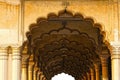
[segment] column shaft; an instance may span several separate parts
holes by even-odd
[[[119,55],[117,54],[118,55],[112,54],[112,80],[120,80],[120,53]]]
[[[37,78],[36,73],[38,71],[34,71],[34,80],[37,80],[36,76]]]
[[[37,72],[37,80],[39,80],[39,69]],[[41,79],[40,78],[40,80],[41,80]]]
[[[94,69],[90,69],[91,75],[91,80],[95,80],[95,76]]]
[[[40,80],[43,80],[44,76],[42,73],[40,76]]]
[[[41,75],[39,75],[39,80],[40,80]]]
[[[27,59],[30,57],[28,55],[22,54],[22,75],[21,80],[28,80],[27,73],[28,64]]]
[[[99,63],[97,64],[95,64],[95,70],[96,76],[96,80],[100,80],[100,76],[99,69]]]
[[[113,42],[111,42],[112,47],[111,50],[111,60],[112,64],[111,62],[112,66],[112,80],[120,80],[120,43],[118,33],[120,32],[116,31],[115,32],[115,36],[114,34],[115,38],[114,36],[115,41]]]
[[[102,67],[102,80],[109,80],[108,75],[108,69],[107,58],[103,57],[101,57]]]
[[[27,68],[26,67],[22,67],[22,79],[20,80],[27,80]]]
[[[8,60],[8,57],[6,48],[0,48],[0,80],[9,80],[7,79],[8,77],[7,73],[8,75],[8,69],[7,68],[8,64],[7,66],[8,62],[7,64]]]
[[[8,79],[11,80],[12,80],[12,73],[11,75],[12,71],[12,54],[9,54],[8,59],[8,67],[9,65],[8,70]]]
[[[20,50],[17,46],[17,48],[13,48],[12,57],[12,80],[21,80],[21,59]]]
[[[28,80],[32,80],[33,78],[33,68],[34,62],[29,62],[28,71]]]
[[[37,71],[40,69],[36,67],[34,69],[34,80],[37,80]]]
[[[87,80],[90,80],[91,78],[90,73],[87,73]]]
[[[103,67],[102,65],[102,79],[105,80],[109,80],[108,77],[108,67]]]

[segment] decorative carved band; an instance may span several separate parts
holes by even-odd
[[[111,57],[111,59],[120,59],[120,54],[112,54]]]

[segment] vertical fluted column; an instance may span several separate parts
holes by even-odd
[[[113,47],[111,52],[111,56],[112,68],[112,80],[120,80],[120,44],[115,45],[111,46]]]
[[[96,79],[96,80],[100,80],[100,75],[99,68],[100,68],[99,64],[100,66],[99,62],[94,64],[95,66]]]
[[[28,70],[28,80],[32,80],[33,78],[33,70],[34,62],[30,61],[29,63]]]
[[[8,80],[7,77],[8,79],[7,73],[8,75],[8,72],[7,65],[8,67],[7,63],[8,65],[7,61],[8,63],[8,58],[7,49],[3,47],[1,47],[0,50],[0,80]]]
[[[12,50],[12,80],[21,80],[21,61],[20,48],[18,47],[13,47]]]
[[[109,80],[108,73],[108,61],[107,61],[109,56],[110,55],[108,55],[104,53],[104,55],[101,55],[101,59],[102,69],[102,80]]]
[[[27,55],[22,55],[22,75],[21,80],[28,80],[27,73],[27,64],[28,66],[27,60],[29,56]]]
[[[90,70],[91,76],[91,80],[95,80],[95,74],[94,69],[91,68]]]

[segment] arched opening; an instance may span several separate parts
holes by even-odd
[[[52,77],[51,80],[74,80],[76,79],[72,76],[68,74],[64,73],[59,73],[61,74],[58,74]]]
[[[51,78],[55,75],[60,73],[63,72],[67,73],[73,76],[77,80],[85,79],[90,78],[97,78],[94,80],[101,79],[105,76],[102,75],[105,73],[106,74],[108,73],[108,69],[106,68],[104,68],[103,62],[108,61],[107,57],[108,58],[110,54],[108,49],[107,45],[103,42],[104,36],[103,32],[100,30],[101,26],[100,24],[96,24],[92,19],[88,18],[84,18],[81,14],[77,14],[73,15],[73,14],[67,11],[63,11],[58,14],[60,15],[50,14],[49,14],[47,19],[43,18],[39,18],[37,21],[37,23],[33,24],[30,25],[30,30],[27,34],[27,40],[28,38],[27,45],[29,57],[29,62],[33,62],[37,64],[32,68],[39,68],[40,73],[38,74],[43,75],[45,76],[41,78],[43,79],[41,80],[51,80]],[[107,70],[102,73],[102,68],[107,69]],[[91,75],[91,72],[93,76],[89,76]],[[101,61],[104,60],[106,61]]]

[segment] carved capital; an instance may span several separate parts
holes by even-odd
[[[29,71],[32,71],[34,64],[33,60],[32,62],[31,60],[28,64],[30,65],[28,65]]]
[[[33,60],[32,62],[31,60],[29,63],[29,66],[33,66],[34,64]]]
[[[90,73],[88,71],[87,74],[88,78],[90,78]]]
[[[120,42],[112,42],[111,45],[111,50],[110,48],[111,54],[120,54]]]
[[[29,57],[29,55],[22,55],[22,67],[26,67],[27,65],[27,61]]]
[[[7,54],[7,47],[0,47],[0,55],[3,54]]]
[[[5,47],[0,47],[0,60],[7,60],[8,59],[7,48]]]
[[[28,60],[29,56],[30,55],[22,55],[22,62],[26,61],[25,62]]]
[[[111,55],[107,54],[101,54],[100,57],[101,61],[106,61],[109,57]]]
[[[38,71],[40,69],[38,67],[34,67],[34,72]]]
[[[96,72],[97,71],[98,71],[100,67],[100,63],[99,62],[94,64]]]
[[[108,59],[110,55],[106,54],[102,54],[101,56],[100,54],[101,63],[103,67],[107,67],[108,63]]]
[[[26,47],[20,52],[23,54],[27,54],[28,50],[28,48]]]
[[[120,54],[112,54],[111,57],[111,59],[120,59]]]
[[[29,57],[29,61],[33,61],[33,55],[30,55]]]

